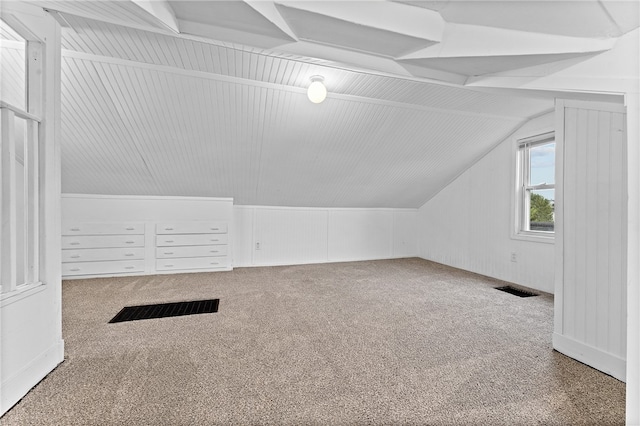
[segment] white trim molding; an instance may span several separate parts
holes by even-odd
[[[0,413],[4,413],[19,401],[32,388],[41,381],[64,360],[64,340],[59,340],[38,356],[33,359],[19,371],[1,382],[2,391],[0,395]]]
[[[601,350],[557,333],[553,333],[553,348],[557,351],[605,373],[623,382],[626,382],[626,360],[615,355]]]

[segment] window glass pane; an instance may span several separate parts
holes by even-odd
[[[555,204],[554,200],[555,196],[555,189],[549,189],[547,190],[540,190],[530,191],[529,205],[530,209],[529,220],[529,230],[534,231],[542,231],[553,232],[554,230],[555,212],[554,214]]]
[[[530,180],[529,185],[533,186],[545,183],[548,184],[555,184],[555,140],[549,143],[534,146],[530,148]]]
[[[26,63],[25,59],[26,45],[26,41],[21,37],[3,21],[0,19],[0,100],[15,106],[20,109],[26,110]]]

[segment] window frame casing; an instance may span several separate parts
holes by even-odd
[[[545,184],[531,185],[529,173],[530,173],[530,148],[552,142],[556,142],[556,153],[557,155],[558,145],[555,136],[555,129],[545,129],[544,131],[532,132],[529,136],[514,138],[513,148],[514,152],[512,157],[515,161],[515,175],[513,180],[515,189],[512,205],[513,207],[511,235],[513,239],[547,243],[554,243],[555,239],[555,231],[534,231],[527,229],[530,207],[529,202],[530,198],[526,196],[527,192],[532,192],[536,190],[556,189],[557,183],[555,177],[553,184],[543,183]]]

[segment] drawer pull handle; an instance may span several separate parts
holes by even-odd
[[[168,227],[164,229],[168,231],[174,230],[174,228]]]
[[[74,255],[70,256],[70,258],[75,259],[80,258],[80,255]]]
[[[81,243],[77,242],[71,242],[70,245],[78,245]]]
[[[80,268],[73,268],[69,270],[75,272],[80,271]]]
[[[210,228],[210,229],[215,231],[219,230],[219,228]]]
[[[124,256],[129,257],[134,256],[134,253],[125,253]]]
[[[172,267],[175,265],[171,264],[166,264],[165,267]]]
[[[80,231],[80,228],[71,228],[70,231],[72,231],[76,232]]]
[[[172,243],[175,241],[173,240],[165,240],[166,243]]]
[[[217,265],[220,263],[216,262],[212,262],[209,264],[213,265]]]
[[[134,266],[127,266],[123,269],[129,269],[127,270],[134,269]]]
[[[171,252],[166,252],[163,254],[167,255],[171,255],[175,253]]]
[[[134,241],[127,241],[124,243],[128,244],[132,244],[136,242]]]
[[[127,230],[132,231],[130,230],[135,230],[135,228],[133,227],[129,227],[125,228]]]
[[[216,242],[220,240],[217,239],[211,239],[211,242]]]
[[[211,250],[210,253],[218,253],[218,251],[216,250]]]

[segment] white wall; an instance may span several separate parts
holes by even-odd
[[[554,291],[554,244],[547,242],[534,242],[512,238],[515,167],[514,140],[554,130],[554,114],[550,113],[527,123],[467,170],[419,209],[418,226],[420,257],[551,293]],[[516,262],[511,261],[511,253],[516,253]]]
[[[417,209],[336,209],[275,207],[257,206],[234,206],[234,267],[315,263],[381,259],[416,256],[418,252],[416,235],[414,231],[417,217]]]
[[[558,101],[556,120],[560,129],[557,138],[560,151],[558,173],[565,177],[557,186],[556,220],[557,270],[553,345],[555,349],[624,381],[626,372],[626,221],[626,136],[624,106],[592,102]]]
[[[64,359],[64,343],[62,339],[60,261],[60,149],[59,145],[60,121],[60,28],[54,19],[39,8],[20,3],[2,2],[3,20],[8,12],[16,18],[37,38],[46,41],[46,47],[44,51],[42,79],[44,101],[43,122],[40,126],[40,174],[42,183],[40,238],[41,249],[40,266],[40,278],[44,285],[1,299],[0,304],[0,416],[4,413]]]

